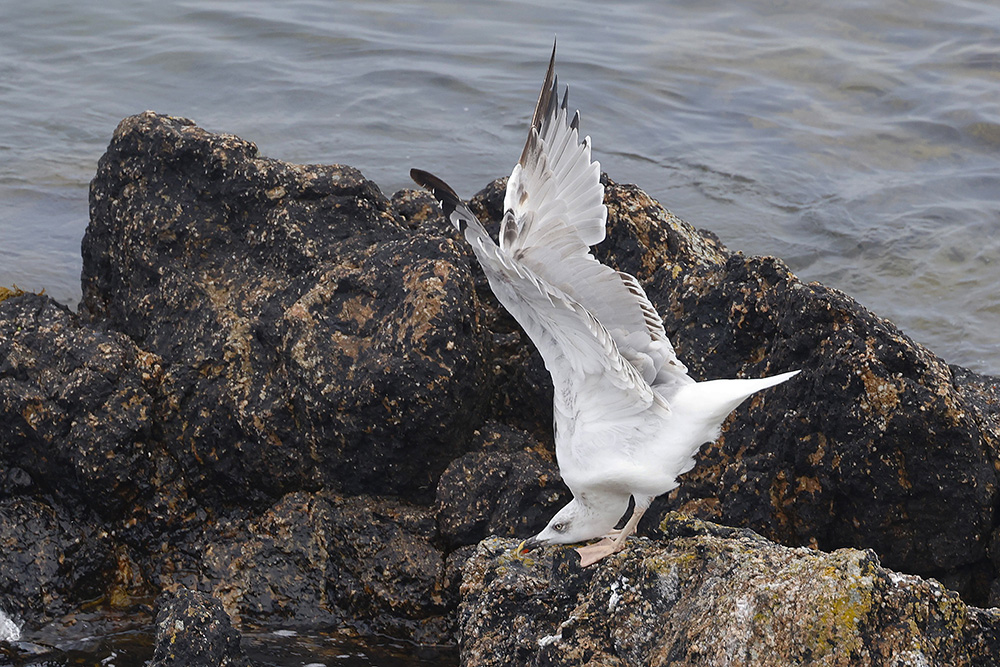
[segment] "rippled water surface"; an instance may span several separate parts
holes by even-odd
[[[113,610],[95,607],[39,628],[18,628],[18,637],[0,633],[0,667],[144,667],[154,656],[154,622],[147,609]],[[458,667],[458,652],[455,646],[422,646],[385,637],[368,637],[362,640],[349,630],[331,629],[331,632],[310,634],[287,630],[264,632],[244,631],[240,645],[254,667]],[[7,618],[1,610],[0,617]]]
[[[273,633],[242,635],[241,646],[254,667],[458,667],[458,653],[455,647],[418,646],[384,638],[369,638],[363,642],[334,636],[312,635],[278,631]],[[0,643],[0,667],[144,667],[154,656],[154,637],[150,631],[129,629],[108,633],[106,625],[103,632],[67,638],[64,632],[49,633],[42,638],[28,638],[8,644]]]
[[[636,182],[678,215],[715,232],[733,249],[783,257],[800,276],[843,289],[949,360],[986,372],[1000,373],[1000,93],[1000,5],[991,0],[704,1],[672,2],[355,2],[152,2],[41,0],[0,3],[0,282],[40,290],[74,306],[79,299],[80,243],[87,220],[87,185],[119,119],[146,109],[189,117],[210,130],[235,133],[256,142],[265,155],[290,161],[352,164],[379,183],[387,194],[408,185],[407,170],[414,164],[436,171],[468,196],[508,171],[517,157],[554,34],[559,38],[559,70],[604,168],[615,180]]]

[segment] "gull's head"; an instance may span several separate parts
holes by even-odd
[[[542,546],[557,544],[570,544],[582,542],[606,535],[613,529],[627,507],[627,498],[623,508],[616,503],[597,507],[582,503],[575,498],[561,509],[537,535],[524,541],[517,549],[520,554]]]

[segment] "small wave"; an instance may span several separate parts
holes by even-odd
[[[0,610],[0,641],[13,642],[19,641],[21,637],[21,628],[10,617],[5,614],[3,610]]]

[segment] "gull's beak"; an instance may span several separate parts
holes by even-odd
[[[520,556],[542,545],[542,542],[533,537],[522,541],[517,548],[515,553]]]

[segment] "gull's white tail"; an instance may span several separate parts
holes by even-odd
[[[717,434],[717,430],[730,412],[751,395],[759,391],[782,383],[801,372],[797,370],[768,377],[756,379],[721,379],[695,383],[682,387],[671,401],[672,408],[689,415],[698,415],[704,420],[713,433],[707,440],[712,440]]]

